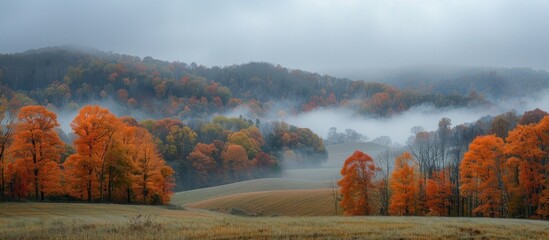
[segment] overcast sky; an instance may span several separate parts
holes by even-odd
[[[114,1],[98,1],[58,0],[43,1],[1,0],[0,5],[0,53],[22,52],[34,48],[70,44],[87,46],[102,50],[172,61],[193,62],[209,66],[238,64],[253,61],[265,61],[289,67],[336,75],[421,65],[442,65],[527,67],[549,70],[549,0],[384,0],[362,1],[343,0],[293,1]]]

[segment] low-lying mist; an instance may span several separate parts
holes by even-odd
[[[499,114],[513,110],[518,114],[523,114],[525,111],[537,108],[544,110],[549,110],[549,89],[545,89],[529,98],[515,98],[504,101],[494,102],[492,106],[476,106],[465,108],[438,109],[433,106],[425,105],[414,107],[403,113],[390,118],[370,118],[357,115],[352,110],[338,109],[323,109],[288,117],[282,120],[299,127],[307,127],[325,139],[330,127],[336,127],[340,133],[347,129],[352,129],[366,136],[371,140],[381,136],[389,136],[392,140],[393,144],[400,145],[404,145],[411,134],[410,129],[415,126],[420,126],[429,131],[437,130],[439,120],[445,117],[451,119],[453,126],[465,123],[475,122],[480,118],[488,115],[495,116]]]
[[[412,108],[405,112],[389,118],[374,118],[361,116],[349,109],[338,108],[320,109],[311,112],[301,113],[296,115],[290,114],[281,115],[278,111],[294,104],[286,102],[272,108],[272,112],[267,114],[268,118],[261,121],[270,121],[274,120],[283,121],[296,126],[310,129],[321,137],[325,139],[331,126],[337,128],[338,132],[342,132],[346,129],[352,129],[366,136],[371,140],[381,136],[386,136],[390,137],[394,145],[405,145],[408,138],[411,134],[410,129],[415,126],[420,126],[429,131],[436,130],[439,120],[445,117],[451,119],[453,127],[460,124],[474,122],[486,115],[495,116],[502,113],[514,110],[518,114],[537,108],[547,111],[549,107],[549,89],[545,89],[527,98],[514,98],[503,101],[495,102],[490,106],[477,106],[458,108],[436,108],[431,105],[423,105]],[[112,100],[108,99],[87,103],[99,105],[108,109],[117,116],[131,116],[138,120],[151,119],[156,119],[160,116],[149,115],[139,110],[130,110]],[[66,133],[72,132],[70,124],[80,110],[66,110],[57,113],[61,129]],[[230,117],[237,117],[241,114],[245,117],[254,119],[246,107],[240,107],[223,114]]]

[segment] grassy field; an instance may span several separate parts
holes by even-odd
[[[309,181],[280,178],[266,178],[262,179],[258,179],[240,182],[224,185],[176,193],[172,198],[171,203],[177,205],[186,205],[186,204],[214,198],[228,195],[249,192],[281,190],[302,189],[319,189],[328,187],[327,182]]]
[[[507,219],[420,217],[352,217],[334,216],[334,207],[328,182],[330,176],[337,173],[346,156],[356,149],[366,150],[369,154],[386,149],[376,144],[348,144],[329,146],[330,157],[327,166],[317,169],[299,169],[287,171],[284,176],[308,180],[300,180],[285,178],[260,179],[177,193],[173,197],[171,206],[152,206],[105,204],[65,203],[0,203],[0,239],[450,239],[549,239],[549,222]]]
[[[332,189],[314,189],[312,190],[290,190],[266,191],[236,194],[206,200],[186,205],[193,208],[198,208],[232,214],[248,216],[331,216],[335,215],[335,208],[331,193]]]
[[[387,239],[549,239],[549,221],[539,221],[504,219],[417,217],[241,217],[194,209],[181,210],[150,206],[134,206],[107,204],[17,203],[2,203],[0,207],[0,239],[236,239]]]

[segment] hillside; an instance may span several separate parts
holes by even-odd
[[[176,193],[172,198],[171,203],[177,205],[185,205],[191,203],[223,196],[234,194],[250,192],[279,190],[300,189],[317,189],[326,188],[327,184],[323,182],[318,182],[278,178],[264,178],[262,179],[258,179],[217,186],[181,192]]]
[[[51,47],[14,54],[0,54],[0,84],[12,90],[22,93],[36,103],[60,110],[73,110],[86,103],[117,103],[123,115],[150,115],[160,117],[169,117],[176,116],[187,119],[206,116],[210,114],[227,112],[242,107],[249,109],[248,117],[259,118],[282,111],[288,113],[297,113],[327,107],[341,107],[348,108],[362,115],[381,116],[390,116],[421,104],[430,103],[437,107],[454,107],[485,103],[483,99],[466,95],[452,94],[448,95],[403,91],[387,84],[372,82],[356,81],[292,69],[273,64],[253,62],[245,64],[222,67],[206,67],[193,63],[167,62],[148,57],[142,59],[138,57],[71,47]]]
[[[335,209],[332,195],[332,189],[315,189],[313,190],[291,190],[263,191],[228,195],[192,203],[187,205],[189,207],[216,211],[235,215],[254,216],[331,216],[335,215]]]

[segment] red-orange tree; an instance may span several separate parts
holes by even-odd
[[[427,180],[425,192],[426,200],[426,204],[430,215],[448,216],[451,204],[450,199],[452,196],[452,185],[450,181],[449,174],[447,171],[437,171],[432,174],[432,177]]]
[[[144,203],[161,204],[168,202],[172,194],[173,182],[173,170],[168,166],[166,166],[165,162],[161,157],[158,152],[152,136],[148,131],[142,128],[138,128],[135,133],[131,158],[136,167],[135,173],[133,175],[133,189],[136,199],[140,200]]]
[[[465,153],[464,158],[460,166],[460,180],[461,186],[460,190],[463,197],[468,197],[469,214],[475,214],[485,216],[496,217],[506,214],[508,198],[503,177],[505,160],[503,153],[504,143],[502,139],[493,135],[475,137],[469,147],[469,151]]]
[[[245,180],[248,176],[249,164],[249,160],[246,151],[242,146],[238,145],[228,145],[224,152],[222,154],[223,163],[224,169],[224,173],[226,182],[232,182]]]
[[[508,134],[505,152],[509,157],[509,162],[514,164],[508,164],[514,169],[510,183],[512,187],[511,196],[520,196],[522,203],[518,205],[524,205],[523,215],[530,216],[538,214],[544,217],[549,216],[549,199],[546,198],[549,194],[549,181],[548,177],[549,171],[549,116],[545,116],[539,123],[534,123],[527,125],[520,125]]]
[[[392,194],[390,198],[389,211],[390,215],[414,215],[419,211],[418,207],[419,199],[419,175],[417,171],[417,164],[408,152],[404,152],[403,154],[395,159],[395,168],[391,176],[390,183]]]
[[[213,144],[206,144],[200,143],[195,146],[194,151],[189,154],[187,158],[191,163],[193,167],[197,173],[197,180],[198,186],[207,186],[209,177],[215,174],[216,167],[216,163],[213,156],[216,154],[217,150]]]
[[[356,151],[348,158],[347,158],[341,170],[342,179],[337,182],[341,189],[340,191],[343,197],[340,203],[344,210],[344,215],[367,215],[371,213],[371,207],[369,203],[371,195],[375,189],[374,180],[376,173],[379,169],[375,165],[373,159],[368,155],[360,151]]]
[[[121,126],[120,121],[111,113],[106,109],[96,106],[84,106],[71,124],[73,130],[77,137],[74,142],[77,153],[69,159],[72,160],[66,164],[74,165],[75,168],[73,172],[79,175],[71,177],[81,180],[85,179],[86,183],[86,197],[90,203],[95,197],[95,193],[98,193],[101,201],[103,201],[105,170],[107,169],[106,162],[107,153],[112,144],[114,134]]]
[[[46,194],[60,192],[59,178],[60,174],[59,163],[63,147],[63,143],[54,129],[59,126],[56,114],[48,110],[42,106],[27,106],[20,109],[18,116],[18,122],[16,126],[14,142],[11,149],[16,160],[16,164],[21,171],[25,171],[27,173],[20,173],[20,176],[27,176],[33,178],[26,182],[32,183],[31,189],[34,189],[34,195],[37,200],[43,200]]]

